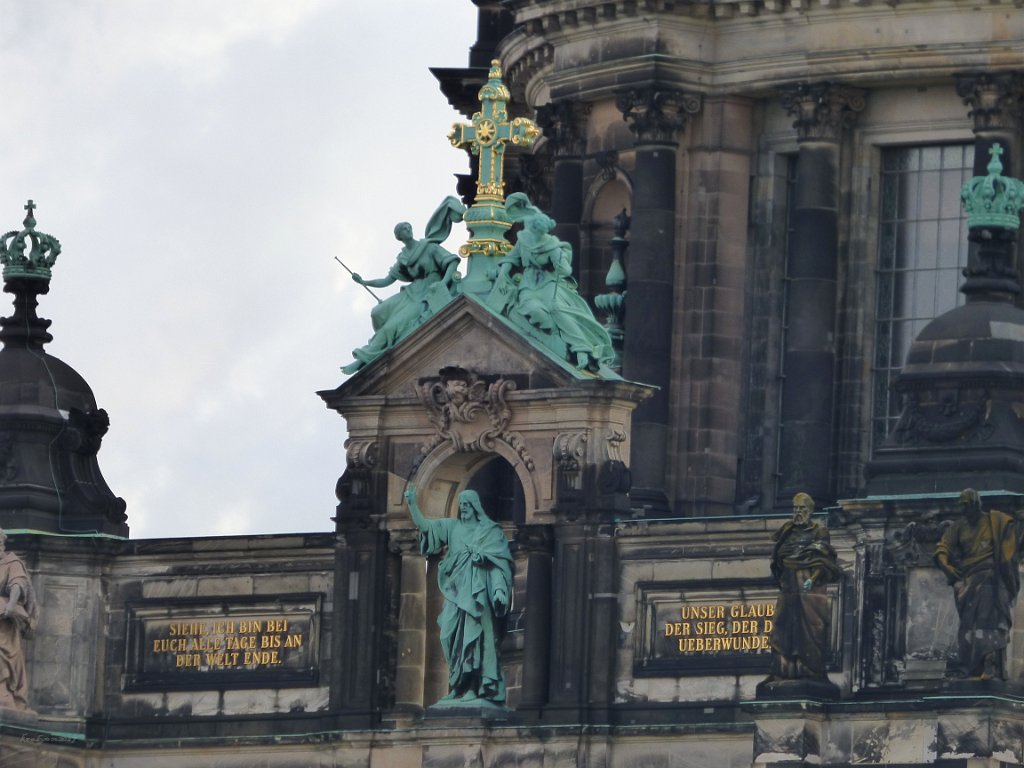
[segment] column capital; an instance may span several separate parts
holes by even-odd
[[[537,107],[536,120],[548,142],[553,155],[557,158],[568,157],[582,157],[586,151],[586,124],[593,105],[588,102],[564,100]]]
[[[551,553],[553,548],[553,533],[552,526],[543,524],[517,525],[514,536],[515,545],[517,550],[527,553]]]
[[[403,557],[417,556],[421,556],[419,549],[419,531],[415,528],[401,529],[393,529],[389,531],[390,535],[388,543],[388,548],[391,553],[399,555]]]
[[[616,104],[635,136],[637,144],[658,143],[674,143],[678,133],[684,129],[686,122],[690,117],[699,113],[702,105],[702,94],[652,87],[621,91],[616,98]]]
[[[954,73],[957,93],[970,109],[968,115],[973,121],[973,129],[975,133],[988,130],[1014,130],[1024,117],[1024,75],[1018,72],[992,73],[982,72]]]
[[[780,89],[782,105],[789,114],[796,117],[793,126],[797,131],[799,141],[818,140],[838,142],[845,129],[853,124],[866,103],[864,90],[830,82],[802,83]]]

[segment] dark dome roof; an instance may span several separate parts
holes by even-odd
[[[89,412],[96,409],[96,402],[92,390],[79,373],[59,359],[40,350],[8,346],[0,350],[0,413],[12,406],[37,406],[67,412],[73,409]]]
[[[949,311],[930,322],[915,339],[908,354],[903,375],[910,376],[940,366],[949,369],[958,369],[966,366],[991,371],[993,366],[1008,372],[1024,372],[1024,310],[1008,302],[992,301],[973,301]]]

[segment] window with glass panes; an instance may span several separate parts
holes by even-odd
[[[874,370],[872,444],[876,448],[896,423],[901,405],[891,385],[904,362],[912,341],[930,320],[964,302],[964,296],[957,291],[963,280],[961,271],[967,262],[967,227],[960,200],[960,187],[972,175],[973,144],[957,144],[920,147],[886,148],[882,152],[880,228]]]

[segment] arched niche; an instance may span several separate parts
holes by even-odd
[[[494,518],[497,522],[521,524],[526,521],[527,512],[538,508],[538,492],[535,475],[524,465],[520,456],[505,443],[496,440],[493,452],[461,452],[449,443],[442,444],[429,453],[421,464],[413,481],[417,485],[421,507],[425,510],[445,510],[453,516],[457,507],[457,494],[468,488],[481,492],[479,485],[488,478],[501,483],[504,495],[514,494],[509,501],[517,510],[508,519]],[[477,486],[471,485],[472,478],[483,472]],[[487,502],[482,492],[481,497],[488,511]],[[500,499],[502,494],[495,492],[496,497]]]
[[[422,481],[417,487],[419,503],[427,517],[454,517],[458,515],[458,495],[465,490],[474,490],[479,494],[486,513],[503,528],[510,543],[514,540],[516,527],[525,523],[526,505],[525,490],[514,465],[499,453],[441,451],[443,457],[435,457],[436,463],[421,468],[413,482]],[[430,706],[448,693],[448,669],[440,641],[437,620],[444,606],[444,598],[439,589],[437,573],[439,556],[428,559],[424,618],[426,631],[426,642],[423,675],[423,706]],[[508,705],[514,707],[518,699],[523,663],[521,645],[506,635],[501,657],[507,687]],[[528,573],[523,557],[517,556],[514,577],[513,605],[507,620],[508,626],[521,626]]]
[[[611,249],[610,242],[614,234],[613,219],[624,209],[628,212],[632,212],[632,184],[628,176],[616,166],[608,173],[594,179],[585,195],[581,237],[581,251],[585,255],[580,268],[589,272],[584,278],[594,294],[599,294],[605,291],[605,279],[611,260]]]

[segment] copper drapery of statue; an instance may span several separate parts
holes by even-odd
[[[827,527],[812,520],[814,502],[807,493],[797,493],[793,499],[793,518],[785,523],[773,536],[771,571],[780,589],[770,640],[772,654],[770,676],[758,686],[758,695],[769,695],[777,689],[792,691],[796,686],[824,696],[838,696],[838,689],[827,680],[826,669],[830,630],[830,608],[826,585],[842,577]]]
[[[580,369],[586,369],[596,372],[613,362],[614,354],[608,332],[595,318],[588,304],[578,293],[575,282],[571,277],[572,253],[571,246],[549,233],[555,226],[555,221],[533,205],[524,193],[513,193],[507,198],[505,206],[510,219],[523,224],[514,247],[499,263],[494,287],[487,301],[488,305],[509,317],[519,328]]]
[[[368,287],[386,287],[398,281],[407,283],[398,293],[383,300],[371,311],[373,335],[366,345],[353,351],[354,361],[341,369],[346,373],[353,373],[375,360],[398,343],[448,303],[454,295],[453,285],[459,260],[457,256],[445,250],[441,245],[449,236],[453,223],[461,221],[466,209],[455,197],[448,197],[441,204],[428,221],[424,239],[414,239],[411,225],[407,222],[398,223],[393,232],[403,246],[395,262],[384,277],[367,280],[356,274],[351,275],[354,281]]]
[[[32,586],[23,562],[15,553],[6,551],[6,534],[0,529],[0,708],[28,710],[28,682],[23,644],[23,637],[35,626],[37,609]]]
[[[503,625],[502,618],[507,614],[511,600],[513,563],[508,542],[499,526],[487,516],[475,491],[460,492],[457,518],[425,518],[418,507],[415,485],[410,484],[404,494],[414,522],[419,530],[420,551],[427,556],[445,552],[438,569],[438,583],[445,602],[438,620],[441,642],[449,673],[449,693],[434,706],[443,707],[475,707],[504,706],[505,686],[500,664],[500,647]]]
[[[965,489],[960,496],[961,517],[945,530],[936,548],[935,561],[953,588],[956,607],[959,614],[957,676],[986,680],[1005,678],[1005,654],[1012,622],[1012,607],[1020,586],[1019,567],[1024,523],[998,510],[983,511],[979,493],[972,489]]]

